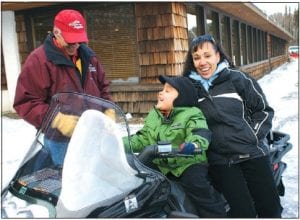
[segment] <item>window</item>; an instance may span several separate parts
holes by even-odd
[[[266,32],[263,32],[263,59],[267,59],[268,58],[267,51],[267,36]]]
[[[259,29],[257,34],[258,40],[258,46],[257,44],[258,50],[258,61],[261,61],[262,59],[263,48],[262,45],[262,33],[261,35],[262,31],[260,30]]]
[[[232,44],[233,52],[232,59],[234,63],[236,66],[240,66],[241,65],[240,58],[240,41],[239,26],[239,22],[236,20],[235,19],[232,23]]]
[[[197,19],[196,15],[191,14],[187,14],[188,31],[189,44],[189,46],[191,42],[196,36],[197,38]]]
[[[231,49],[230,26],[230,18],[226,16],[223,16],[221,20],[221,35],[222,42],[221,42],[226,53],[231,57],[232,55]]]
[[[120,79],[128,80],[129,77],[134,77],[139,76],[138,50],[137,47],[136,30],[134,8],[134,4],[130,3],[114,4],[105,3],[107,4],[100,4],[95,7],[86,8],[84,11],[86,17],[89,36],[89,46],[93,49],[100,59],[103,64],[109,79],[114,80]]]
[[[285,46],[287,42],[284,40],[271,35],[270,40],[268,33],[248,24],[242,19],[238,19],[230,15],[226,14],[226,11],[222,12],[214,11],[215,10],[204,4],[191,4],[187,4],[187,9],[190,14],[188,16],[188,20],[194,21],[190,23],[188,22],[189,37],[197,31],[197,34],[209,33],[217,40],[219,40],[228,56],[231,57],[234,64],[239,67],[245,65],[268,59],[269,53],[271,54],[271,57],[282,55],[286,53],[286,49]],[[197,27],[190,24],[196,24],[195,19],[197,22]],[[272,48],[268,48],[270,44]]]
[[[241,42],[241,66],[247,64],[247,42],[245,41],[247,41],[246,37],[247,39],[246,30],[246,26],[245,24],[241,24],[241,38],[240,36]]]
[[[39,15],[33,16],[29,19],[31,19],[32,27],[32,38],[33,48],[36,48],[42,44],[50,31],[51,33],[53,28],[53,23],[54,17],[56,13],[55,12],[49,13],[44,13]]]
[[[205,30],[207,29],[205,24],[204,13],[204,8],[201,6],[192,4],[188,4],[187,7],[187,18],[188,30],[189,46],[191,42],[194,37],[205,34],[206,32]]]
[[[271,57],[274,57],[279,56],[285,54],[285,47],[286,41],[285,41],[281,39],[271,35]]]
[[[219,26],[218,13],[215,12],[210,10],[207,10],[206,13],[206,21],[207,29],[208,33],[214,37],[215,39],[219,41]]]
[[[247,26],[247,41],[248,39],[247,48],[248,53],[247,58],[247,63],[252,63],[254,62],[253,55],[253,43],[252,28],[251,26]]]
[[[252,29],[253,45],[253,62],[257,62],[258,61],[257,50],[257,29],[255,28]]]

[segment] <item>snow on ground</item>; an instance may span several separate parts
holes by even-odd
[[[291,151],[287,153],[283,159],[288,165],[286,170],[283,175],[283,179],[286,189],[284,197],[281,197],[282,205],[284,207],[283,218],[298,218],[299,207],[298,174],[299,174],[298,167],[298,90],[299,84],[298,79],[299,75],[298,64],[298,60],[294,60],[293,62],[287,63],[279,67],[258,81],[262,87],[269,103],[275,109],[275,114],[273,122],[273,130],[277,130],[289,134],[291,138],[290,142],[294,145]],[[30,146],[34,138],[36,132],[33,126],[20,119],[12,119],[4,116],[2,119],[2,132],[1,171],[2,187],[6,185],[13,176],[27,150]],[[135,133],[142,125],[130,125],[131,133]]]
[[[283,181],[285,185],[285,196],[281,198],[283,208],[284,206],[283,217],[286,218],[299,218],[299,187],[298,183],[299,177],[298,149],[299,143],[298,135],[299,135],[298,123],[299,107],[298,103],[299,85],[299,69],[298,71],[299,64],[297,59],[283,65],[273,71],[258,81],[264,92],[270,105],[274,108],[275,112],[273,123],[273,130],[277,130],[286,133],[290,135],[290,141],[293,145],[292,150],[286,154],[282,160],[287,164],[287,168],[283,174]]]

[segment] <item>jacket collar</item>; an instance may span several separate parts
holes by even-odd
[[[53,36],[54,38],[53,34],[49,34],[46,39],[44,43],[45,52],[48,60],[52,61],[55,65],[60,65],[75,66],[73,62],[65,56],[61,50],[55,46],[52,40]],[[88,63],[88,62],[92,56],[95,56],[94,52],[84,44],[81,44],[79,48],[78,49],[78,54],[81,59],[82,59],[83,63]]]
[[[220,74],[223,70],[228,68],[229,65],[227,61],[225,59],[224,61],[218,64],[217,68],[211,77],[208,79],[203,78],[203,77],[194,71],[191,71],[189,77],[195,80],[200,82],[206,91],[208,91],[209,87],[212,86],[214,80],[218,78]]]
[[[164,123],[172,123],[174,119],[174,115],[175,115],[180,112],[186,110],[187,108],[191,108],[189,107],[173,107],[173,108],[170,113],[168,117],[164,116],[159,109],[155,108],[157,107],[155,105],[154,108],[156,112]]]
[[[223,69],[220,73],[219,71],[218,77],[213,80],[213,82],[211,82],[211,86],[222,83],[223,82],[227,80],[228,80],[230,73],[230,69],[228,68]],[[199,83],[201,82],[189,76],[187,77],[189,77],[196,87],[201,88],[202,88],[202,89],[207,91],[204,87],[202,83]]]

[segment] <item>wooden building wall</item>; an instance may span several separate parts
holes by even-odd
[[[27,31],[25,26],[24,17],[23,15],[17,15],[16,18],[16,28],[18,39],[20,59],[21,64],[23,64],[24,63],[26,59],[29,54],[29,52],[27,48],[27,44],[26,31]]]
[[[2,50],[1,53],[1,92],[2,90],[6,90],[8,89],[7,85],[7,81],[5,71],[5,69],[3,55]]]
[[[157,75],[180,75],[182,71],[186,53],[188,49],[187,22],[187,14],[185,5],[181,3],[136,3],[136,17],[137,35],[139,47],[139,59],[141,71],[140,84],[157,82]]]
[[[138,55],[140,71],[139,84],[122,84],[118,85],[114,84],[111,85],[111,91],[114,101],[122,108],[125,113],[130,112],[135,117],[144,117],[156,102],[157,92],[163,87],[157,80],[158,75],[168,75],[173,76],[180,75],[183,69],[186,54],[188,50],[187,13],[187,9],[184,3],[176,2],[150,2],[137,2],[135,5],[137,44],[138,44]],[[283,55],[247,65],[241,67],[242,70],[248,73],[257,79],[288,60],[287,56]],[[16,20],[18,39],[20,51],[21,63],[24,62],[29,53],[27,47],[26,31],[32,31],[25,26],[24,15],[17,14]],[[271,57],[271,37],[267,35],[268,52],[267,50],[268,57]]]
[[[129,112],[136,116],[144,117],[157,101],[157,93],[162,87],[158,80],[158,75],[168,75],[173,76],[180,75],[182,72],[186,54],[188,50],[187,21],[187,16],[185,4],[172,2],[164,3],[144,3],[137,3],[135,8],[136,18],[137,38],[139,51],[140,75],[140,81],[139,85],[112,85],[111,90],[114,101],[126,112]]]

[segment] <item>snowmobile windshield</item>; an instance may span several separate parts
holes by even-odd
[[[109,101],[83,94],[75,93],[59,93],[53,97],[48,111],[41,128],[12,183],[16,194],[48,204],[52,217],[86,217],[93,209],[109,206],[123,198],[142,184],[143,179],[138,177],[139,172],[134,163],[134,156],[130,148],[124,148],[122,137],[130,135],[125,115],[117,105]]]

